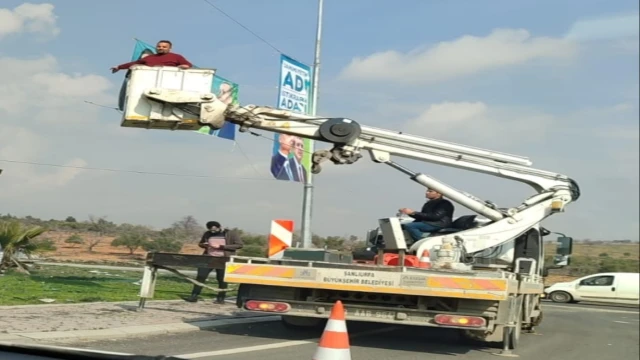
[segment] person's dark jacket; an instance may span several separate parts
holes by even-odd
[[[423,206],[420,212],[414,212],[413,214],[409,215],[417,221],[424,222],[428,224],[445,228],[451,226],[453,220],[454,208],[453,204],[449,200],[442,198],[427,201]]]
[[[224,234],[225,240],[225,244],[222,249],[224,251],[225,257],[227,257],[235,255],[236,251],[243,247],[243,243],[240,237],[236,231],[231,230],[227,229],[223,229],[221,232]],[[198,245],[200,247],[205,249],[203,255],[207,254],[206,244],[207,244],[209,238],[213,236],[217,236],[221,233],[219,232],[206,231],[203,235]]]

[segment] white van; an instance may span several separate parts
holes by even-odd
[[[544,289],[545,297],[555,302],[563,303],[584,301],[593,302],[601,302],[623,304],[640,305],[640,273],[599,273],[580,278],[570,282],[557,283]]]

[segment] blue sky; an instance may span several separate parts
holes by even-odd
[[[584,238],[638,238],[638,1],[399,1],[326,0],[318,111],[329,116],[348,116],[363,123],[532,157],[535,167],[571,175],[583,186],[583,197],[564,213],[548,221],[556,230]],[[11,189],[0,195],[0,212],[47,217],[106,215],[114,221],[143,223],[158,227],[191,213],[203,222],[213,218],[254,231],[266,231],[271,217],[290,217],[298,220],[302,190],[297,184],[267,181],[270,144],[268,140],[239,135],[235,150],[231,142],[190,133],[147,132],[119,128],[119,113],[82,103],[86,100],[113,106],[124,73],[112,75],[107,69],[130,59],[135,37],[152,43],[163,37],[174,41],[174,50],[200,66],[215,67],[220,75],[240,84],[240,102],[275,106],[279,54],[203,1],[186,1],[179,6],[173,1],[48,1],[54,7],[14,11],[23,1],[2,1],[0,19],[23,19],[0,27],[0,61],[5,85],[0,85],[0,112],[7,121],[0,123],[0,159],[4,159],[124,169],[263,179],[253,180],[175,178],[42,167],[0,162],[5,172],[0,179]],[[422,189],[388,168],[377,166],[365,158],[352,167],[330,167],[317,177],[313,230],[321,234],[362,234],[380,218],[393,215],[399,207],[419,207],[423,201]],[[285,53],[307,64],[313,60],[317,2],[308,0],[211,1]],[[406,164],[479,196],[511,207],[532,193],[529,188],[494,178],[412,162]]]

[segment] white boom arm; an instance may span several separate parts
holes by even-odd
[[[205,125],[220,130],[226,121],[237,124],[241,133],[251,128],[295,135],[331,144],[334,148],[316,151],[312,157],[312,172],[318,174],[323,161],[329,160],[335,164],[352,164],[360,158],[363,151],[368,152],[374,162],[387,164],[409,175],[411,179],[427,187],[434,189],[455,202],[503,226],[480,227],[475,246],[467,247],[468,252],[479,251],[497,245],[514,238],[537,224],[552,213],[564,211],[566,205],[580,197],[580,191],[577,183],[564,175],[532,168],[529,158],[405,134],[401,132],[359,125],[351,119],[339,118],[319,118],[264,106],[242,106],[226,105],[210,92],[210,84],[204,84],[200,91],[184,88],[185,79],[190,76],[195,77],[204,71],[209,71],[212,78],[214,71],[202,69],[178,70],[171,68],[150,68],[143,66],[132,67],[131,79],[127,89],[127,103],[121,126],[173,130],[196,130]],[[392,161],[393,156],[418,160],[487,174],[528,184],[538,192],[515,208],[503,209],[458,190],[426,175],[410,171]],[[147,75],[152,71],[163,73],[161,77],[167,78],[169,74],[183,72],[183,89],[163,88],[157,75],[152,79]]]

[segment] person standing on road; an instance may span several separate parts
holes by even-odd
[[[216,221],[210,221],[206,223],[207,230],[203,235],[198,246],[204,249],[203,255],[218,257],[229,257],[235,255],[236,251],[243,247],[242,241],[236,231],[222,228],[220,223]],[[213,269],[209,268],[198,268],[197,272],[196,281],[204,283]],[[216,277],[218,284],[218,288],[223,289],[227,289],[227,283],[224,282],[225,270],[224,268],[216,270]],[[191,295],[185,301],[193,302],[197,302],[203,287],[198,285],[194,285]],[[214,302],[218,304],[224,304],[226,291],[219,291]]]

